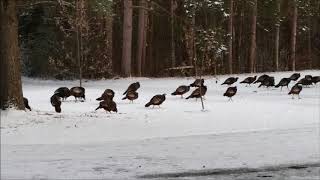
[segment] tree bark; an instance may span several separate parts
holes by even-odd
[[[298,12],[296,2],[296,0],[291,0],[292,13],[291,26],[290,44],[290,56],[291,70],[294,71],[296,70],[296,66],[295,68],[296,62],[296,41],[297,23],[297,16]]]
[[[76,22],[75,26],[76,30],[76,51],[78,67],[79,74],[79,82],[80,88],[82,85],[82,76],[81,59],[82,55],[81,48],[82,44],[81,42],[82,37],[81,32],[81,15],[82,15],[81,11],[81,7],[82,7],[80,3],[81,3],[80,1],[76,1]]]
[[[279,48],[280,32],[280,3],[281,5],[280,0],[277,0],[277,4],[276,8],[277,14],[277,19],[275,27],[275,49],[274,53],[275,63],[275,70],[278,71],[279,69]]]
[[[13,107],[20,110],[24,110],[23,96],[22,92],[21,75],[21,70],[19,57],[18,36],[18,22],[16,14],[16,0],[0,0],[0,58],[1,62],[0,70],[1,74],[0,81],[1,86],[0,91],[0,103],[1,109],[5,109],[9,107]]]
[[[192,66],[194,63],[194,51],[195,33],[195,10],[193,10],[193,16],[191,18],[189,23],[184,27],[185,35],[185,40],[184,38],[186,50],[188,58],[187,63],[188,65]]]
[[[176,64],[175,59],[175,42],[174,25],[174,12],[176,8],[176,4],[175,0],[171,0],[171,7],[170,11],[171,25],[171,67],[175,67]]]
[[[242,43],[242,36],[243,26],[244,16],[243,9],[244,8],[240,7],[241,8],[240,13],[240,24],[239,29],[238,44],[238,49],[237,47],[238,55],[238,73],[241,73],[242,68],[240,67],[242,67],[241,64],[242,64],[241,61],[242,47],[241,49]]]
[[[113,13],[114,15],[112,19],[112,47],[111,45],[112,51],[112,70],[114,74],[120,75],[121,73],[122,52],[122,40],[121,42],[123,32],[122,28],[123,26],[122,22],[123,14],[123,3],[120,1],[122,0],[114,0],[113,3]]]
[[[131,76],[131,70],[132,42],[132,0],[124,0],[124,10],[123,29],[123,39],[122,58],[122,65],[121,63],[122,69],[122,76],[126,77]]]
[[[233,72],[233,0],[230,0],[229,3],[230,3],[229,6],[229,14],[228,31],[228,64],[229,74],[232,74]]]
[[[308,36],[307,34],[308,38],[308,57],[309,65],[309,69],[312,69],[312,38],[311,40],[312,36],[312,21],[311,17],[308,17],[308,19],[309,23],[308,21],[309,26],[308,31]]]
[[[251,73],[255,72],[255,68],[256,54],[256,32],[257,14],[257,0],[253,0],[252,14],[251,25],[251,41],[250,45],[249,62],[249,72]]]
[[[144,51],[145,53],[146,43],[145,45],[146,33],[145,26],[146,22],[145,22],[146,20],[145,15],[146,17],[145,9],[141,7],[145,7],[146,5],[146,0],[140,0],[139,3],[140,9],[139,7],[139,11],[138,30],[138,37],[137,54],[137,58],[136,56],[137,62],[137,74],[138,76],[142,76],[142,62],[145,57],[142,57],[145,55]]]

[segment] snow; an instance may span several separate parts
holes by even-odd
[[[87,100],[83,102],[75,102],[72,96],[62,103],[62,113],[57,115],[50,103],[50,97],[57,88],[63,86],[71,87],[78,85],[78,81],[57,81],[23,78],[23,84],[24,96],[28,98],[32,111],[22,112],[11,110],[1,112],[1,177],[6,178],[92,178],[129,179],[146,174],[158,174],[172,172],[180,172],[203,169],[204,164],[206,169],[250,167],[260,167],[268,165],[294,164],[305,163],[320,163],[319,147],[320,97],[319,85],[303,89],[300,95],[302,99],[291,99],[286,88],[282,90],[274,88],[257,88],[257,84],[247,87],[237,82],[238,91],[232,102],[222,95],[228,87],[219,85],[229,76],[206,76],[205,80],[208,90],[205,100],[205,111],[201,111],[201,102],[193,99],[187,100],[169,95],[180,85],[189,84],[195,79],[191,78],[132,78],[112,80],[88,81],[84,82]],[[93,111],[99,105],[96,100],[107,87],[114,90],[116,94],[115,98],[118,108],[118,113],[109,114],[103,110]],[[127,101],[122,101],[122,94],[129,84],[136,81],[140,81],[139,98],[132,105]],[[145,108],[144,105],[153,95],[167,93],[167,99],[160,108]],[[289,77],[293,72],[267,73],[274,76],[277,82],[283,77]],[[303,77],[305,74],[320,75],[320,70],[300,72]],[[241,80],[250,74],[236,76]]]

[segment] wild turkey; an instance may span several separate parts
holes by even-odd
[[[53,94],[55,95],[51,96],[50,101],[52,106],[55,107],[55,111],[58,113],[62,112],[61,111],[61,99],[57,94]]]
[[[106,89],[102,95],[100,95],[102,96],[98,98],[95,100],[100,101],[108,99],[113,100],[115,93],[114,91],[110,89]]]
[[[185,99],[193,98],[197,98],[195,99],[202,97],[200,96],[204,96],[206,94],[207,90],[207,86],[202,86],[200,87],[199,87],[192,92],[191,95],[190,95]]]
[[[282,78],[279,83],[274,87],[277,88],[281,86],[281,91],[284,86],[286,86],[289,90],[289,87],[288,86],[291,80],[290,78]]]
[[[139,82],[135,82],[135,83],[130,84],[128,88],[127,89],[123,94],[124,96],[127,92],[131,91],[135,91],[134,92],[138,90],[140,87],[140,83]]]
[[[183,98],[183,94],[187,93],[190,89],[190,86],[189,86],[181,85],[183,86],[179,86],[175,91],[176,92],[174,92],[170,95],[181,95],[181,98]]]
[[[112,112],[118,112],[116,103],[112,100],[108,99],[106,100],[104,100],[99,103],[99,106],[94,110],[103,109],[108,112],[114,111]]]
[[[138,97],[138,93],[134,91],[130,91],[126,93],[128,94],[124,95],[126,96],[121,99],[123,100],[127,99],[130,100],[130,102],[133,102],[134,99],[135,101]]]
[[[307,78],[305,77],[301,79],[296,83],[299,84],[300,84],[304,86],[308,86],[312,85],[313,81],[312,82],[312,78],[308,77]]]
[[[29,105],[28,99],[24,97],[23,96],[23,100],[25,108],[29,109],[31,112],[31,107]]]
[[[316,83],[320,82],[320,76],[313,76],[312,78],[312,82],[315,84],[318,84]]]
[[[237,81],[238,79],[238,77],[229,77],[229,78],[225,80],[225,82],[220,85],[228,84],[226,85],[231,85]]]
[[[275,86],[275,81],[274,77],[270,76],[263,81],[261,83],[258,87],[259,88],[262,86],[264,86],[268,88],[272,86]]]
[[[74,96],[76,101],[78,100],[76,99],[81,99],[85,100],[85,89],[82,87],[72,87],[70,90],[72,96]]]
[[[166,94],[160,94],[153,96],[150,101],[146,104],[145,103],[145,107],[150,107],[148,106],[153,105],[153,107],[157,105],[157,106],[161,107],[160,106],[166,99]]]
[[[229,97],[229,102],[231,100],[232,102],[232,97],[236,94],[237,90],[237,89],[236,85],[235,87],[228,87],[228,88],[224,94],[222,95],[225,96]]]
[[[293,74],[289,77],[292,81],[297,81],[300,77],[300,73],[295,73]]]
[[[298,95],[298,98],[301,99],[299,93],[300,95],[301,89],[302,91],[302,86],[298,84],[297,84],[293,86],[288,94],[288,95],[292,95],[292,99],[294,99],[294,95]]]
[[[191,82],[190,87],[199,87],[204,85],[204,79],[196,79],[192,84]]]
[[[250,85],[251,84],[256,80],[257,76],[253,76],[255,77],[248,77],[244,79],[244,80],[239,83],[241,84],[245,84]]]
[[[57,90],[55,90],[54,94],[56,94],[64,100],[66,99],[71,95],[71,91],[66,87],[62,87],[58,88]]]
[[[271,76],[265,74],[263,75],[262,75],[252,84],[261,83],[266,79]]]
[[[303,77],[309,81],[312,81],[312,76],[310,75],[305,75],[305,77]]]

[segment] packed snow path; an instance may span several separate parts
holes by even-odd
[[[201,105],[199,101],[183,99],[169,95],[180,85],[189,85],[194,78],[170,78],[152,79],[144,78],[92,81],[85,82],[83,86],[86,88],[86,101],[74,103],[74,97],[69,97],[67,101],[62,103],[62,113],[57,115],[48,100],[56,88],[63,86],[71,87],[77,85],[77,81],[48,81],[23,78],[23,84],[24,96],[28,98],[33,112],[1,111],[1,176],[7,178],[29,178],[33,177],[64,178],[131,178],[146,174],[176,172],[196,170],[204,167],[208,169],[242,167],[256,167],[295,163],[319,163],[319,156],[320,86],[316,87],[304,88],[300,94],[302,99],[291,99],[286,88],[282,90],[273,88],[257,88],[257,85],[246,87],[237,83],[238,91],[232,102],[228,102],[228,98],[221,96],[228,87],[220,85],[228,76],[219,76],[217,84],[215,77],[205,77],[205,83],[208,87],[205,103],[205,111],[201,112]],[[96,100],[106,88],[112,89],[116,92],[115,100],[118,106],[119,114],[107,114],[103,110],[93,111],[99,105]],[[127,101],[121,101],[122,94],[130,83],[140,81],[139,98],[132,105]],[[160,108],[145,108],[144,105],[153,95],[167,93],[167,99]],[[293,72],[267,74],[275,76],[277,82],[283,77],[289,77]],[[319,75],[320,71],[302,71],[301,75]],[[239,80],[245,79],[246,75],[240,75]]]

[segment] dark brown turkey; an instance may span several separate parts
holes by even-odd
[[[140,88],[140,83],[139,82],[135,82],[135,83],[130,84],[128,88],[127,89],[123,94],[124,95],[128,92],[132,91],[135,92]]]
[[[114,91],[110,89],[106,89],[102,95],[98,98],[95,100],[99,101],[106,100],[108,99],[113,100],[114,96],[115,96],[115,92]]]
[[[264,74],[260,76],[253,84],[260,83],[264,82],[263,81],[269,77],[271,76]]]
[[[145,103],[145,107],[150,107],[148,106],[153,105],[153,107],[155,106],[159,106],[160,108],[160,106],[166,99],[166,94],[160,94],[153,96],[150,101],[146,104]]]
[[[107,112],[118,112],[116,103],[112,100],[108,99],[106,100],[104,100],[100,102],[98,107],[94,110],[103,109]]]
[[[76,101],[78,100],[76,99],[80,99],[85,100],[85,89],[82,87],[72,87],[70,90],[72,96],[74,96]]]
[[[274,87],[276,88],[281,87],[281,91],[283,87],[286,86],[289,90],[289,87],[288,86],[291,80],[290,78],[282,78],[279,83]]]
[[[191,82],[190,87],[199,87],[204,85],[204,79],[196,79],[192,84]]]
[[[245,84],[250,85],[256,80],[257,76],[253,76],[255,77],[248,77],[244,79],[244,80],[239,83],[241,84]]]
[[[238,77],[230,77],[226,79],[221,85],[228,84],[226,85],[231,85],[237,81],[238,79]]]
[[[132,102],[138,98],[138,93],[134,91],[130,91],[126,93],[128,94],[124,95],[126,96],[121,99],[123,100],[127,99],[130,100],[130,102],[134,103]]]
[[[300,77],[300,73],[295,73],[293,74],[289,77],[292,81],[297,81]]]
[[[54,94],[57,94],[60,98],[61,96],[62,100],[66,100],[71,94],[71,91],[66,87],[62,87],[58,88],[57,90],[55,90]]]
[[[313,76],[312,78],[312,82],[315,84],[318,84],[316,83],[320,82],[320,76]]]
[[[257,87],[259,88],[263,86],[267,87],[268,88],[274,86],[275,86],[275,78],[271,76],[268,77],[262,81],[260,85]]]
[[[183,94],[187,93],[188,91],[189,93],[190,87],[191,86],[181,85],[183,86],[179,86],[171,95],[175,95],[173,96],[178,95],[182,96],[180,97],[183,98]]]
[[[299,99],[301,99],[299,93],[300,95],[300,93],[302,90],[302,86],[298,84],[297,84],[293,86],[288,94],[288,95],[292,95],[292,99],[294,99],[294,95],[297,95]]]
[[[62,112],[61,111],[61,96],[60,98],[57,94],[53,94],[55,95],[51,96],[50,101],[52,106],[55,107],[55,111],[58,113]]]
[[[229,102],[231,100],[232,102],[232,97],[236,94],[237,90],[237,89],[236,85],[235,87],[228,87],[228,89],[226,91],[223,95],[224,96],[229,97]]]
[[[23,100],[25,108],[29,109],[31,112],[31,107],[29,106],[29,102],[27,98],[23,97]]]
[[[202,96],[204,96],[206,94],[207,90],[207,86],[203,86],[199,87],[192,92],[191,95],[189,95],[186,99],[192,98],[196,98],[196,100]]]
[[[312,76],[311,78],[308,76],[307,76],[303,78],[298,81],[297,84],[303,85],[304,86],[308,86],[312,85],[313,81],[312,80]]]

